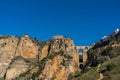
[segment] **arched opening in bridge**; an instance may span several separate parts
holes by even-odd
[[[83,52],[83,50],[79,50],[79,52],[77,53],[82,54]]]
[[[79,55],[79,62],[83,62],[83,55]]]
[[[86,47],[83,49],[87,51],[88,49],[88,47]]]
[[[83,64],[81,64],[79,65],[80,69],[83,69],[84,68]]]

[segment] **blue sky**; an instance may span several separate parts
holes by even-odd
[[[70,37],[73,39],[76,45],[89,45],[94,42],[99,40],[102,36],[107,35],[117,28],[120,28],[120,0],[0,0],[0,34],[3,35],[16,35],[21,36],[24,34],[28,34],[32,37],[35,37],[39,39],[40,40],[45,40],[49,39],[54,35],[62,35]]]

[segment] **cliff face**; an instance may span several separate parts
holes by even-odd
[[[9,66],[13,59],[15,55],[16,50],[18,42],[18,38],[12,37],[1,37],[0,42],[0,77],[4,77],[5,73],[6,73]]]
[[[16,56],[21,56],[25,58],[34,58],[35,59],[37,57],[38,53],[38,46],[37,45],[33,43],[32,39],[28,38],[30,37],[26,35],[24,35],[19,41],[16,52]]]
[[[51,45],[50,43],[48,51],[48,56],[52,56],[48,58],[47,57],[47,61],[45,61],[44,68],[42,72],[39,76],[39,78],[41,78],[45,80],[55,79],[58,80],[67,80],[68,75],[71,73],[73,73],[77,71],[78,70],[78,66],[79,62],[78,61],[79,59],[76,60],[75,54],[76,55],[77,55],[74,50],[74,45],[73,40],[72,40],[68,38],[63,38],[61,39],[54,39],[50,41]]]
[[[79,59],[78,55],[74,49],[74,43],[72,39],[68,38],[63,38],[65,37],[52,39],[51,40],[44,42],[38,42],[34,40],[30,39],[28,35],[24,35],[24,36],[20,38],[12,36],[4,37],[0,37],[0,78],[6,79],[9,80],[17,78],[15,79],[25,80],[23,79],[28,79],[39,80],[37,79],[49,80],[53,79],[54,80],[67,80],[69,74],[74,73],[78,70],[79,70]]]
[[[109,80],[113,80],[115,77],[115,80],[120,80],[120,69],[119,71],[120,64],[119,59],[120,61],[120,32],[115,35],[110,35],[110,39],[106,41],[102,40],[99,41],[101,42],[97,42],[94,46],[74,46],[74,43],[72,39],[63,37],[64,36],[55,36],[50,40],[43,42],[39,42],[38,40],[30,38],[27,34],[22,37],[8,36],[0,36],[0,80],[14,80],[12,79],[19,80],[104,80],[102,79]],[[82,55],[78,55],[79,50],[83,50],[83,51]],[[85,47],[86,48],[88,49],[86,51]]]
[[[5,77],[7,79],[12,79],[18,76],[22,73],[29,69],[30,68],[31,68],[30,64],[26,63],[25,60],[26,59],[33,59],[37,60],[36,55],[37,57],[38,51],[38,46],[34,44],[30,38],[26,36],[24,36],[21,38],[10,36],[6,37],[1,37],[0,40],[0,76],[1,78]]]

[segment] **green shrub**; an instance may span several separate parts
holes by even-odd
[[[81,76],[81,70],[80,72],[79,70],[75,72],[74,77],[76,78]]]
[[[3,76],[1,79],[0,77],[0,80],[5,80]]]
[[[118,65],[114,63],[110,63],[106,65],[107,70],[111,70],[115,68],[115,67]]]
[[[65,60],[63,59],[61,63],[61,65],[65,66]]]
[[[53,77],[49,80],[55,80],[55,77]]]
[[[32,74],[32,79],[35,80],[35,79],[38,75],[35,73]]]
[[[70,80],[74,79],[74,77],[73,73],[70,73],[68,76],[68,80]]]

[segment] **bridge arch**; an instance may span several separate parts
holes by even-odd
[[[81,56],[79,60],[82,61],[83,64],[86,63],[88,57],[87,52],[92,46],[77,46],[75,47],[77,54],[78,52],[79,56]]]
[[[78,52],[78,54],[83,54],[83,50],[81,48]]]
[[[81,63],[79,66],[80,69],[83,69],[84,67],[83,63],[82,65]]]
[[[84,50],[88,51],[89,49],[90,48],[86,46],[84,49]]]

